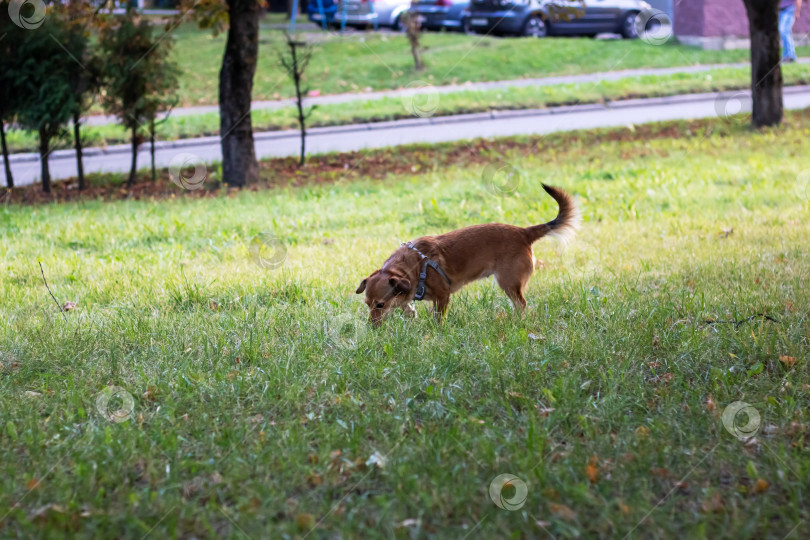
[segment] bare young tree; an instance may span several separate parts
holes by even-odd
[[[279,56],[279,62],[294,82],[298,115],[298,121],[301,134],[301,149],[300,153],[299,166],[304,166],[305,162],[306,121],[315,108],[314,106],[305,112],[303,102],[304,96],[308,93],[308,89],[301,89],[302,80],[306,69],[312,56],[312,48],[302,41],[297,41],[291,36],[285,33],[286,43],[289,50],[289,57],[282,53]]]

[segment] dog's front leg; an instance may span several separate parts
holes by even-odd
[[[433,311],[437,322],[441,322],[448,309],[449,305],[449,295],[445,297],[440,297],[433,300]]]
[[[417,318],[418,316],[416,311],[413,305],[411,304],[405,304],[401,306],[400,307],[403,313],[403,315],[409,318]]]

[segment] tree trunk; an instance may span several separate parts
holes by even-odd
[[[82,145],[80,135],[80,116],[78,113],[74,113],[73,117],[74,137],[74,144],[77,162],[78,189],[83,191],[86,187],[83,168]]]
[[[414,60],[415,70],[420,71],[425,68],[424,62],[423,62],[419,53],[420,45],[420,28],[421,24],[417,16],[416,16],[409,11],[402,16],[407,15],[406,26],[406,32],[410,43],[412,55]]]
[[[3,122],[0,122],[0,142],[2,146],[2,154],[4,161],[6,179],[6,183],[8,188],[14,188],[14,183],[12,173],[10,165],[9,156],[5,133],[5,127]]]
[[[150,121],[150,147],[151,165],[151,169],[152,183],[156,182],[155,154],[155,122],[153,117]]]
[[[39,128],[39,145],[41,169],[41,179],[43,192],[47,193],[51,193],[51,181],[48,158],[49,158],[49,141],[50,137],[44,128]]]
[[[780,63],[780,41],[778,27],[778,0],[744,0],[748,17],[751,43],[752,89],[753,106],[752,123],[755,128],[779,125],[783,117],[782,85],[783,81]]]
[[[229,185],[241,187],[258,179],[258,164],[256,159],[250,111],[253,81],[256,68],[258,49],[258,35],[259,3],[255,0],[228,0],[230,23],[220,76],[219,98],[220,108],[220,128],[223,164],[223,181]]]
[[[133,126],[131,130],[131,136],[132,156],[130,172],[127,184],[128,187],[134,184],[136,172],[137,164],[138,141],[137,134],[137,127]]]

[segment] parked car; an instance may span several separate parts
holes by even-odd
[[[649,4],[640,0],[471,0],[469,12],[462,15],[471,30],[480,33],[507,34],[540,37],[548,35],[579,35],[594,36],[599,33],[618,33],[628,39],[637,38],[635,23],[636,16],[643,10],[652,8]]]
[[[335,0],[321,0],[321,5],[318,4],[318,0],[309,0],[307,6],[307,12],[309,20],[317,24],[323,24],[322,18],[326,19],[326,24],[330,24],[333,22],[335,14],[337,10],[337,4]]]
[[[341,25],[344,17],[344,9],[343,2],[345,2],[345,25],[353,27],[364,28],[374,24],[375,20],[378,26],[389,27],[399,31],[404,30],[404,21],[400,16],[410,8],[411,0],[339,0],[332,22],[335,26]]]
[[[466,26],[463,17],[470,4],[470,0],[416,0],[413,4],[412,11],[416,13],[419,18],[423,29],[435,31],[444,29],[453,30],[464,30]]]

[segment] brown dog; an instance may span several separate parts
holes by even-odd
[[[366,293],[365,303],[370,307],[370,321],[376,325],[395,308],[399,307],[406,315],[415,316],[415,311],[409,303],[413,300],[432,300],[435,314],[440,318],[448,308],[450,296],[470,282],[494,275],[497,282],[521,313],[526,308],[525,289],[534,269],[535,260],[531,248],[533,243],[547,234],[556,236],[565,241],[572,237],[581,220],[579,209],[570,195],[561,189],[543,184],[543,188],[557,201],[559,208],[558,216],[550,222],[525,228],[495,223],[471,226],[437,236],[425,236],[401,245],[385,262],[383,266],[364,279],[356,290],[357,294]]]

